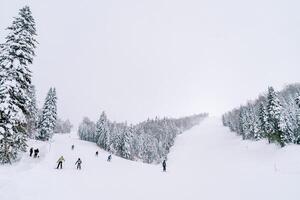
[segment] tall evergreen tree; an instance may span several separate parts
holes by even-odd
[[[246,111],[246,110],[244,106],[243,105],[240,109],[239,116],[239,126],[238,131],[239,129],[239,134],[241,135],[243,139],[246,139],[247,131],[248,131],[247,128],[247,121],[246,116],[247,118]]]
[[[268,121],[270,125],[270,129],[268,133],[267,132],[267,137],[268,137],[270,141],[274,141],[278,143],[282,146],[284,146],[283,130],[282,123],[282,106],[279,99],[277,94],[273,88],[274,87],[269,87],[268,89],[267,102],[268,103],[267,105]]]
[[[269,122],[268,119],[268,115],[266,109],[265,103],[263,102],[261,102],[259,106],[259,122],[260,132],[262,137],[265,138],[267,137],[267,133],[269,132],[270,126],[268,122]]]
[[[34,52],[37,42],[35,38],[36,34],[35,22],[33,18],[29,7],[26,6],[19,10],[19,15],[15,17],[11,26],[6,29],[9,30],[9,34],[7,35],[5,43],[0,45],[0,117],[1,115],[0,124],[0,163],[8,163],[17,158],[18,152],[26,150],[26,139],[27,135],[26,131],[27,125],[27,121],[26,116],[30,115],[29,107],[30,103],[29,91],[31,86],[31,71],[28,66],[33,63]]]
[[[95,123],[90,120],[89,118],[85,117],[81,123],[80,124],[78,129],[78,133],[79,137],[81,140],[92,141],[92,139],[96,131],[96,127]],[[93,142],[95,142],[94,140]]]
[[[105,112],[102,112],[99,119],[96,124],[96,136],[95,140],[99,146],[105,150],[107,150],[109,151],[110,144],[109,143],[110,140],[109,135],[109,123],[106,115]]]
[[[132,145],[133,141],[133,137],[134,129],[132,125],[130,126],[125,128],[124,131],[122,139],[122,146],[121,144],[122,151],[122,155],[120,155],[124,158],[131,160],[133,159]]]
[[[295,143],[296,139],[296,135],[294,131],[296,131],[296,127],[295,129],[292,122],[294,121],[291,118],[291,116],[288,111],[290,110],[288,109],[284,109],[281,114],[282,118],[281,116],[280,124],[280,128],[283,134],[282,135],[282,140],[284,144],[291,143]]]
[[[54,132],[55,126],[56,128],[57,116],[57,99],[56,92],[55,88],[50,88],[50,89],[45,100],[42,113],[42,118],[39,126],[40,128],[37,138],[37,139],[45,141],[50,139],[52,136]]]
[[[295,98],[296,106],[296,122],[297,126],[295,132],[296,130],[295,143],[300,144],[300,96],[297,96],[296,100]]]
[[[143,138],[142,136],[143,145],[141,149],[141,154],[143,161],[147,163],[151,163],[159,159],[157,150],[158,152],[157,144],[158,142],[156,138],[149,136],[144,136]]]
[[[37,129],[38,119],[38,110],[36,102],[36,93],[34,85],[31,85],[29,88],[29,96],[30,100],[28,108],[29,112],[26,116],[27,120],[27,131],[30,138],[34,138],[34,135]]]

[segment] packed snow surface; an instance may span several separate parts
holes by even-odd
[[[197,200],[204,199],[248,200],[269,199],[275,200],[289,199],[299,199],[300,161],[300,146],[290,145],[282,149],[274,145],[270,145],[265,141],[256,142],[244,141],[222,125],[220,118],[207,118],[201,124],[178,136],[170,154],[167,164],[167,173],[162,172],[161,165],[151,165],[126,160],[113,156],[111,163],[106,161],[108,154],[100,150],[95,144],[79,140],[75,134],[61,135],[55,135],[51,144],[37,141],[30,141],[29,147],[40,147],[40,157],[36,159],[31,158],[25,153],[21,161],[11,166],[0,166],[0,200],[55,200],[65,199],[80,200],[98,199],[117,200],[124,199],[137,200],[170,199],[174,200],[193,199]],[[62,154],[66,161],[62,170],[55,169],[57,160]],[[79,156],[83,162],[81,171],[76,170],[75,163]],[[71,144],[75,144],[75,150],[71,150]],[[98,149],[99,157],[94,155]]]

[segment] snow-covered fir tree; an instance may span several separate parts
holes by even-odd
[[[282,106],[277,94],[273,87],[269,87],[268,89],[267,102],[267,107],[268,121],[270,125],[270,129],[268,133],[267,132],[267,136],[271,142],[272,141],[279,143],[282,146],[284,146],[283,137],[283,133],[284,125],[282,122]]]
[[[38,132],[37,139],[45,141],[50,139],[53,136],[55,127],[56,127],[57,117],[57,99],[56,92],[55,88],[50,88],[48,93],[46,97],[42,112],[42,115],[39,127],[40,127],[39,134]]]
[[[287,106],[286,109],[283,109],[281,114],[282,118],[281,116],[280,126],[282,131],[282,141],[284,144],[291,143],[295,143],[296,137],[295,131],[297,131],[293,128],[294,126],[294,119],[290,118],[293,116],[289,114],[290,110],[288,109],[291,107]],[[296,122],[296,119],[295,120]]]
[[[9,32],[4,43],[0,45],[0,117],[1,115],[0,124],[0,163],[9,163],[17,158],[18,152],[26,150],[27,126],[28,124],[26,116],[31,115],[30,110],[30,87],[32,86],[31,79],[32,75],[28,65],[32,64],[37,42],[35,38],[36,36],[36,31],[35,22],[29,7],[26,6],[19,10],[19,15],[13,19],[12,25],[7,28]]]
[[[240,127],[240,133],[243,137],[243,139],[253,139],[257,140],[260,139],[261,136],[258,134],[259,130],[258,125],[259,127],[259,122],[258,118],[254,113],[254,107],[250,104],[246,105],[248,106],[244,106],[240,108],[240,116],[239,114],[240,121],[239,119]]]
[[[247,121],[246,116],[247,118],[245,107],[241,107],[240,109],[239,116],[239,132],[243,139],[246,139],[247,131]]]
[[[295,109],[295,113],[296,117],[295,115],[296,123],[297,125],[296,126],[295,133],[296,131],[295,138],[295,143],[300,144],[300,95],[298,95],[295,99],[296,108]]]
[[[131,160],[133,159],[133,155],[132,148],[133,139],[134,129],[132,125],[130,126],[125,128],[122,137],[121,149],[122,155],[120,155],[124,158]]]
[[[107,150],[109,151],[110,144],[109,143],[110,139],[109,130],[109,123],[106,115],[105,112],[102,112],[99,119],[96,124],[96,131],[94,141],[96,141],[98,145],[99,146],[105,150]]]
[[[261,136],[261,138],[266,138],[270,128],[268,117],[265,104],[266,103],[262,102],[259,105],[259,117],[258,115],[259,120],[259,124]]]
[[[142,138],[143,144],[141,148],[141,155],[144,162],[148,163],[152,163],[156,161],[157,160],[161,160],[158,155],[158,142],[156,138],[149,136],[145,136],[143,137]]]
[[[78,134],[80,139],[83,140],[89,141],[96,142],[94,141],[93,141],[94,135],[96,131],[96,126],[94,122],[89,119],[90,118],[85,117],[81,123],[80,124],[78,130]]]
[[[35,86],[33,85],[32,84],[29,88],[29,94],[30,100],[28,108],[29,112],[26,116],[27,120],[27,131],[30,138],[34,138],[37,130],[38,120],[38,110],[36,102],[36,95]]]
[[[69,120],[65,120],[65,121],[59,118],[58,118],[56,122],[56,127],[55,125],[54,133],[64,134],[65,133],[71,133],[71,130],[73,126]]]
[[[116,155],[121,156],[122,152],[122,137],[123,131],[125,127],[125,125],[124,123],[120,123],[112,122],[114,123],[110,123],[110,129],[109,133],[110,133],[109,149],[111,153]]]

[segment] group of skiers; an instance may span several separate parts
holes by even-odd
[[[56,170],[57,169],[62,169],[63,162],[65,162],[65,160],[63,156],[62,156],[58,159],[57,164]],[[77,170],[81,170],[81,167],[82,161],[79,157],[75,163]],[[163,170],[163,172],[166,172],[166,160],[163,160],[162,164]],[[112,158],[112,155],[110,154],[107,159],[108,162],[110,162]],[[30,152],[30,156],[32,156],[33,147],[32,149],[31,147]],[[75,146],[73,145],[72,144],[71,149],[74,150]],[[36,151],[37,149],[37,154],[34,154],[35,156],[36,157],[39,151],[38,150],[37,148]],[[95,155],[98,156],[98,151],[96,151]],[[35,150],[34,152],[36,152]]]
[[[57,164],[58,164],[56,168],[56,169],[60,169],[58,168],[62,169],[62,165],[64,161],[65,163],[65,160],[63,156],[62,156],[58,159]],[[81,166],[82,162],[80,158],[79,157],[75,163],[77,170],[81,170]]]
[[[33,147],[31,147],[29,151],[29,156],[32,157],[32,155],[35,159],[36,158],[40,156],[38,155],[39,153],[39,149],[37,148],[38,149],[33,149]]]
[[[57,165],[56,169],[62,169],[62,165],[64,161],[65,163],[65,160],[63,156],[62,156],[58,159],[57,164]],[[79,157],[75,163],[77,170],[81,170],[81,167],[82,161]],[[112,158],[112,155],[109,155],[107,161],[110,162]],[[71,150],[74,150],[75,147],[74,144],[71,146]],[[97,150],[95,154],[97,157],[99,153],[98,152]]]

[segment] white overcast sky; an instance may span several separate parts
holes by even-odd
[[[214,115],[218,115],[255,97],[270,85],[280,89],[286,84],[300,81],[300,0],[253,0],[249,1],[237,0],[79,0],[34,0],[30,1],[16,0],[0,0],[0,43],[7,33],[4,29],[11,24],[12,18],[17,15],[18,9],[25,5],[30,5],[36,21],[39,45],[33,67],[33,81],[37,88],[38,101],[41,105],[50,86],[55,86],[58,92],[59,114],[62,118],[68,118],[76,124],[85,116],[89,116],[93,120],[97,119],[100,111],[105,110],[112,120],[135,122],[156,116],[179,116],[202,112],[208,112]]]

